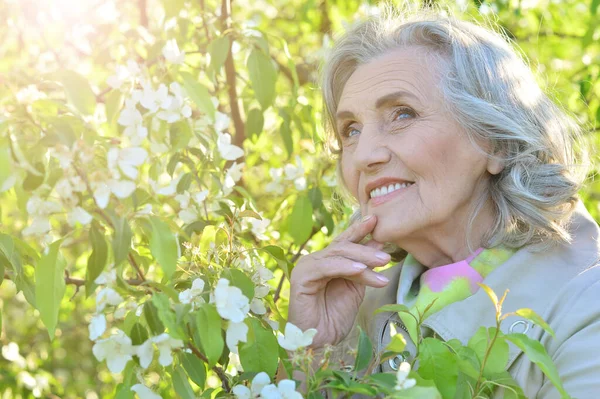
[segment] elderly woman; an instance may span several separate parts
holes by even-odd
[[[600,398],[600,267],[595,267],[600,251],[598,227],[576,197],[585,172],[577,166],[574,147],[580,128],[540,90],[530,70],[501,35],[470,23],[436,15],[375,18],[356,26],[337,42],[324,68],[323,92],[329,121],[338,145],[340,180],[360,208],[358,220],[324,249],[301,258],[292,274],[288,320],[303,329],[317,328],[312,347],[355,345],[355,325],[367,331],[379,352],[386,346],[392,324],[403,334],[417,328],[405,319],[390,313],[373,314],[374,309],[395,302],[423,311],[426,305],[436,300],[421,328],[421,334],[467,342],[480,326],[495,326],[495,316],[492,303],[477,283],[484,283],[500,294],[510,289],[503,307],[506,313],[527,306],[542,316],[557,333],[554,339],[541,328],[513,315],[502,322],[502,332],[521,332],[542,343],[554,361],[568,393],[580,399]],[[511,346],[507,369],[528,396],[547,399],[561,397],[541,371],[517,348]],[[401,358],[381,364],[382,371],[397,369]],[[401,261],[380,273],[373,269],[388,264],[392,259]],[[414,356],[409,334],[404,335]],[[382,251],[391,244],[396,251]]]

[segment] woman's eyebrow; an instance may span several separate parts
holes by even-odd
[[[379,109],[401,98],[410,98],[420,102],[420,99],[413,93],[408,91],[400,90],[383,96],[377,99],[375,106],[376,109]],[[354,112],[344,110],[340,111],[336,114],[336,120],[340,120],[355,119]]]
[[[378,98],[375,104],[376,109],[382,108],[384,106],[401,98],[405,98],[407,97],[419,101],[419,99],[414,93],[407,91],[402,90],[392,93],[388,94]]]

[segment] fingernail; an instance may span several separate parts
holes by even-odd
[[[363,270],[367,268],[367,266],[365,264],[357,262],[353,262],[351,266],[356,270]]]
[[[381,251],[377,251],[375,255],[376,258],[382,261],[388,262],[391,258],[389,254]]]
[[[389,279],[383,275],[379,274],[376,274],[376,278],[381,281],[386,283],[389,282]]]
[[[372,215],[367,215],[363,216],[363,217],[361,221],[364,222],[368,221],[369,220],[374,216]]]

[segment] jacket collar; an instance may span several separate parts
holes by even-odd
[[[490,287],[500,298],[507,288],[509,292],[503,306],[503,313],[513,312],[521,308],[530,308],[545,319],[553,298],[568,281],[592,265],[597,259],[600,249],[598,242],[599,232],[598,226],[580,202],[572,218],[570,229],[573,242],[569,245],[557,245],[548,250],[534,252],[530,247],[522,248],[485,278],[483,283]],[[475,294],[464,300],[450,304],[428,318],[422,325],[430,328],[445,340],[458,339],[465,344],[472,337],[480,326],[496,326],[494,306],[484,290],[480,289]],[[542,329],[528,328],[531,324],[517,316],[509,316],[501,323],[501,331],[506,334],[513,332],[525,332],[523,327],[527,326],[526,334],[533,338],[540,338]],[[509,367],[522,351],[512,344],[509,347]]]

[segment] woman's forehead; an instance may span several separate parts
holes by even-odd
[[[347,81],[342,92],[338,108],[338,116],[346,114],[356,107],[362,108],[366,107],[379,108],[398,99],[405,99],[424,103],[431,102],[435,96],[439,96],[439,75],[430,65],[433,58],[427,55],[426,51],[417,47],[397,49],[358,67]]]

